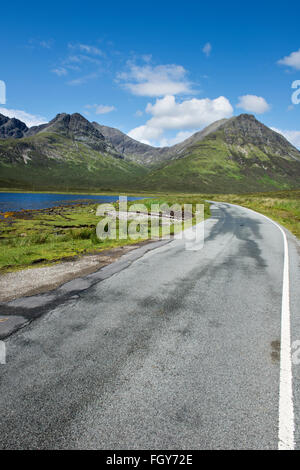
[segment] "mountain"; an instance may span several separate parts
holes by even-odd
[[[164,149],[158,148],[153,147],[142,143],[133,139],[117,129],[106,126],[93,122],[94,127],[100,131],[111,145],[126,158],[146,166],[150,166],[161,162]]]
[[[21,121],[15,118],[9,118],[1,114],[0,115],[0,139],[11,138],[20,138],[24,137],[24,136],[28,130],[28,127]]]
[[[0,187],[8,188],[12,187],[28,189],[57,189],[74,190],[78,189],[91,190],[102,188],[106,190],[134,185],[136,180],[146,173],[145,168],[129,161],[125,161],[123,156],[116,150],[92,124],[81,115],[76,113],[71,115],[65,113],[57,115],[50,123],[24,130],[25,137],[0,139]]]
[[[266,127],[251,115],[244,114],[232,118],[218,121],[180,143],[171,147],[157,148],[138,142],[116,129],[90,122],[78,113],[71,114],[61,113],[48,123],[28,129],[26,125],[20,121],[0,116],[0,187],[5,188],[15,187],[20,188],[79,190],[133,190],[197,192],[244,192],[296,188],[300,186],[300,152],[281,135]]]
[[[184,154],[186,149],[198,142],[202,141],[205,137],[214,132],[221,126],[227,122],[227,119],[223,119],[215,122],[211,124],[202,130],[195,133],[191,136],[183,141],[171,147],[164,149],[164,152],[168,152],[175,156],[178,158]]]
[[[268,128],[257,120],[251,115],[244,114],[216,123],[209,129],[205,129],[202,134],[197,133],[193,136],[180,144],[181,148],[177,158],[151,171],[141,183],[143,189],[200,192],[244,192],[296,188],[300,186],[300,152],[281,135]]]
[[[125,158],[129,159],[148,167],[152,167],[163,162],[174,159],[179,158],[186,148],[199,141],[203,140],[207,135],[215,130],[227,120],[225,118],[210,125],[203,130],[195,133],[189,138],[180,143],[170,147],[165,147],[159,148],[144,144],[130,137],[117,129],[102,125],[95,122],[92,123],[105,137],[107,141],[111,143]]]
[[[61,113],[48,123],[32,128],[27,131],[26,136],[32,136],[43,133],[51,133],[58,134],[62,136],[81,143],[97,151],[110,153],[116,157],[123,158],[110,143],[106,141],[104,136],[97,128],[81,115],[78,113],[71,114]]]

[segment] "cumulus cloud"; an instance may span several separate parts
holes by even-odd
[[[42,124],[48,122],[47,119],[41,116],[37,115],[33,115],[22,110],[9,109],[5,108],[0,108],[0,113],[10,118],[16,118],[20,120],[25,123],[28,127],[30,127]]]
[[[163,129],[156,128],[149,126],[146,124],[133,129],[128,133],[128,136],[136,140],[149,145],[154,145],[155,141],[156,141],[162,136],[163,130]]]
[[[94,110],[95,114],[106,114],[115,110],[117,109],[113,106],[104,105],[100,104],[95,104],[93,105],[86,105],[85,108]]]
[[[297,70],[300,70],[300,49],[297,51],[293,52],[288,56],[284,57],[284,58],[279,60],[278,63],[280,65],[285,65],[293,68]]]
[[[204,46],[202,50],[203,53],[208,57],[209,57],[211,52],[212,48],[211,44],[208,41]]]
[[[264,113],[270,109],[270,107],[266,100],[262,97],[261,97],[254,95],[245,95],[240,97],[239,98],[239,102],[236,106],[237,108],[241,108],[248,112],[253,112],[257,114],[261,114]]]
[[[168,94],[173,95],[193,93],[190,82],[187,79],[187,72],[182,66],[174,64],[161,65],[157,66],[152,66],[148,64],[140,66],[131,62],[127,65],[129,66],[129,71],[117,74],[117,80],[122,83],[123,87],[129,90],[133,94],[139,96],[163,96]]]
[[[272,128],[272,130],[281,134],[282,135],[291,143],[296,147],[300,149],[300,131],[292,130],[281,130],[276,128]]]
[[[166,129],[183,129],[198,128],[209,124],[219,119],[232,116],[233,109],[228,99],[222,96],[212,100],[207,98],[203,99],[198,99],[194,98],[180,102],[176,102],[175,97],[168,95],[161,99],[157,99],[154,105],[149,103],[146,108],[146,111],[154,116],[148,121],[149,125]]]
[[[178,131],[198,129],[210,124],[219,119],[231,117],[233,113],[233,109],[228,99],[222,96],[212,100],[207,98],[203,99],[198,99],[194,98],[180,102],[176,102],[175,97],[170,94],[160,99],[157,99],[154,104],[148,103],[145,111],[153,116],[143,125],[132,129],[128,134],[130,137],[148,144],[159,139],[163,139],[163,133],[167,130],[178,130]]]

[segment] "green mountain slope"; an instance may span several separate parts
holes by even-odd
[[[195,143],[200,141],[227,121],[227,118],[213,123],[185,140],[184,141],[170,147],[153,147],[139,142],[120,131],[120,130],[99,124],[95,122],[92,123],[94,127],[102,133],[106,140],[108,142],[125,158],[150,168],[154,168],[167,161],[179,158],[184,154],[185,149],[189,147]]]
[[[228,120],[215,131],[209,134],[203,139],[184,149],[178,158],[150,172],[142,182],[144,189],[153,189],[195,192],[243,192],[298,188],[300,184],[300,152],[294,147],[282,136],[263,125],[252,116],[242,115]]]
[[[150,167],[158,164],[165,160],[166,160],[165,155],[164,148],[153,147],[142,143],[133,139],[117,129],[101,125],[93,121],[93,126],[102,133],[106,140],[108,142],[122,155],[127,159],[135,162],[147,167]]]
[[[66,136],[55,133],[42,132],[34,136],[18,139],[6,139],[0,140],[0,188],[12,188],[53,190],[105,190],[135,186],[137,180],[144,176],[146,172],[144,168],[132,162],[111,155],[104,150],[100,152],[83,143]]]
[[[245,192],[300,188],[300,152],[287,141],[284,137],[265,126],[250,115],[243,114],[233,118],[216,122],[182,142],[172,147],[157,149],[137,142],[114,129],[92,123],[77,113],[70,115],[65,113],[57,115],[50,123],[28,129],[23,123],[1,116],[3,138],[0,141],[0,187],[43,190],[137,190],[160,191],[201,192]]]

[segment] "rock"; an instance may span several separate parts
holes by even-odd
[[[0,114],[0,137],[1,139],[12,138],[18,139],[24,137],[26,133],[28,130],[28,128],[25,123],[15,118],[10,118]]]

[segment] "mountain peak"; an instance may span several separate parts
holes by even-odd
[[[53,132],[70,137],[72,137],[76,140],[82,140],[84,141],[87,136],[96,140],[104,141],[104,137],[99,130],[95,129],[95,127],[85,118],[81,114],[77,113],[70,114],[64,113],[60,113],[45,126],[44,125],[41,131],[44,132]]]
[[[47,126],[48,129],[54,125],[56,129],[62,132],[63,130],[68,131],[72,131],[72,129],[77,128],[81,126],[83,126],[86,128],[90,127],[92,129],[93,127],[91,123],[79,113],[67,114],[69,113],[60,113],[55,116],[55,118],[50,121]]]
[[[246,120],[255,121],[259,122],[255,117],[253,114],[243,113],[239,115],[234,117],[237,120]]]
[[[22,138],[28,130],[28,128],[25,123],[24,123],[18,119],[14,118],[10,118],[0,114],[0,137],[1,139],[8,138]]]
[[[250,145],[254,145],[264,152],[267,150],[274,155],[280,155],[295,158],[295,154],[299,155],[299,151],[281,135],[271,129],[256,119],[254,115],[250,114],[242,114],[229,119],[218,129],[223,132],[225,142],[230,145],[237,145],[241,146]]]

